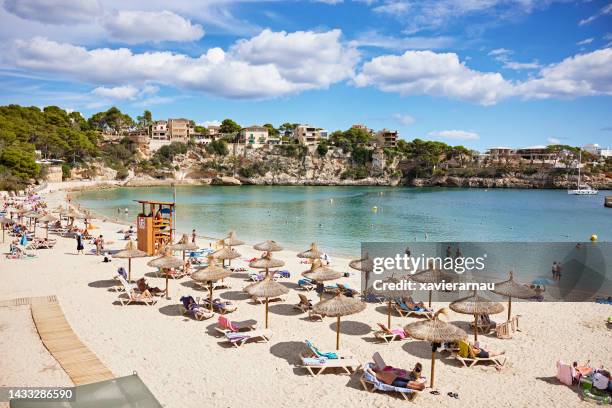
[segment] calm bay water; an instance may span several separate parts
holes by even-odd
[[[612,193],[603,191],[597,196],[569,196],[564,190],[526,190],[362,187],[218,186],[179,186],[177,190],[177,230],[186,232],[195,227],[199,235],[219,237],[234,229],[239,237],[251,242],[273,239],[290,249],[304,250],[312,240],[331,253],[353,256],[359,255],[361,242],[386,241],[499,241],[570,242],[587,241],[592,234],[598,234],[600,241],[612,241],[612,210],[603,206],[604,196]],[[76,197],[81,204],[105,215],[133,222],[140,208],[133,200],[140,199],[172,201],[172,187],[148,187],[144,188],[123,188],[85,192]],[[130,211],[127,215],[116,210],[127,207]]]

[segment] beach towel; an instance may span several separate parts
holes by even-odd
[[[123,278],[127,280],[128,278],[127,272],[126,271],[124,267],[119,267],[117,273],[123,277]]]
[[[240,333],[234,332],[230,332],[225,334],[226,338],[231,342],[235,342],[250,338],[251,336],[247,334],[249,333],[247,332],[238,332]]]
[[[319,358],[307,357],[309,358],[302,358],[302,361],[304,365],[308,365],[317,366],[322,365],[326,363],[328,359],[323,357]]]
[[[372,370],[374,367],[374,363],[367,363],[364,370],[364,376],[365,380],[372,384],[373,384],[374,388],[381,391],[391,392],[391,391],[395,392],[412,393],[416,391],[408,388],[397,387],[390,385],[386,384],[382,382],[374,375]]]
[[[405,339],[407,336],[404,330],[399,328],[394,328],[396,329],[390,329],[391,333],[398,335],[400,338],[401,339]]]
[[[310,341],[306,340],[306,343],[310,350],[318,357],[320,357],[330,359],[337,359],[338,357],[337,353],[331,352],[322,352],[317,349]]]
[[[218,319],[218,325],[223,329],[227,329],[233,331],[239,331],[234,327],[233,329],[231,322],[225,317],[221,315],[220,315]]]

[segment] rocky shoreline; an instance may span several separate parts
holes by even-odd
[[[121,187],[150,187],[176,185],[210,185],[233,186],[247,185],[286,186],[365,186],[416,187],[474,188],[527,189],[567,189],[573,186],[566,178],[556,177],[513,176],[496,178],[443,176],[437,177],[408,179],[380,177],[381,178],[370,177],[358,180],[334,178],[326,179],[321,178],[317,179],[300,178],[284,175],[271,177],[256,177],[252,178],[224,176],[196,179],[157,179],[136,177],[123,182],[112,180],[98,180],[82,185],[67,188],[67,191],[80,191]],[[612,180],[604,177],[595,179],[585,180],[592,187],[602,190],[612,190]]]

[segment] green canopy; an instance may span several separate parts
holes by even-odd
[[[74,401],[56,402],[42,402],[39,400],[14,400],[10,401],[10,408],[106,408],[110,407],[117,408],[139,408],[143,407],[152,408],[162,407],[162,406],[147,387],[142,381],[137,374],[127,376],[100,382],[78,386],[73,388],[74,396]]]

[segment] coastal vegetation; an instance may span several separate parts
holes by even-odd
[[[56,106],[42,108],[10,105],[0,107],[0,189],[17,189],[44,178],[49,163],[59,163],[63,179],[70,179],[77,172],[79,177],[92,178],[104,168],[112,170],[116,179],[123,180],[132,174],[157,178],[172,177],[173,172],[187,167],[199,169],[203,176],[238,176],[245,179],[308,177],[321,179],[346,181],[376,178],[379,183],[410,183],[416,180],[428,179],[443,184],[449,179],[528,177],[542,175],[557,177],[566,176],[568,167],[574,165],[580,148],[564,145],[550,145],[547,150],[561,166],[552,166],[544,161],[485,157],[461,145],[453,146],[443,142],[419,139],[407,140],[400,139],[395,146],[382,146],[373,132],[357,127],[334,131],[311,148],[301,144],[290,135],[299,124],[286,122],[277,127],[269,123],[263,125],[271,136],[279,136],[283,143],[264,149],[235,150],[233,141],[242,126],[228,117],[219,126],[219,137],[207,144],[200,144],[193,138],[184,142],[173,142],[162,146],[154,152],[145,151],[129,133],[139,129],[150,129],[154,122],[152,113],[146,110],[134,119],[114,106],[87,119],[77,112],[69,112]],[[594,158],[583,151],[584,175],[612,178],[612,160],[592,164]],[[191,121],[191,125],[198,135],[208,135],[210,130]]]

